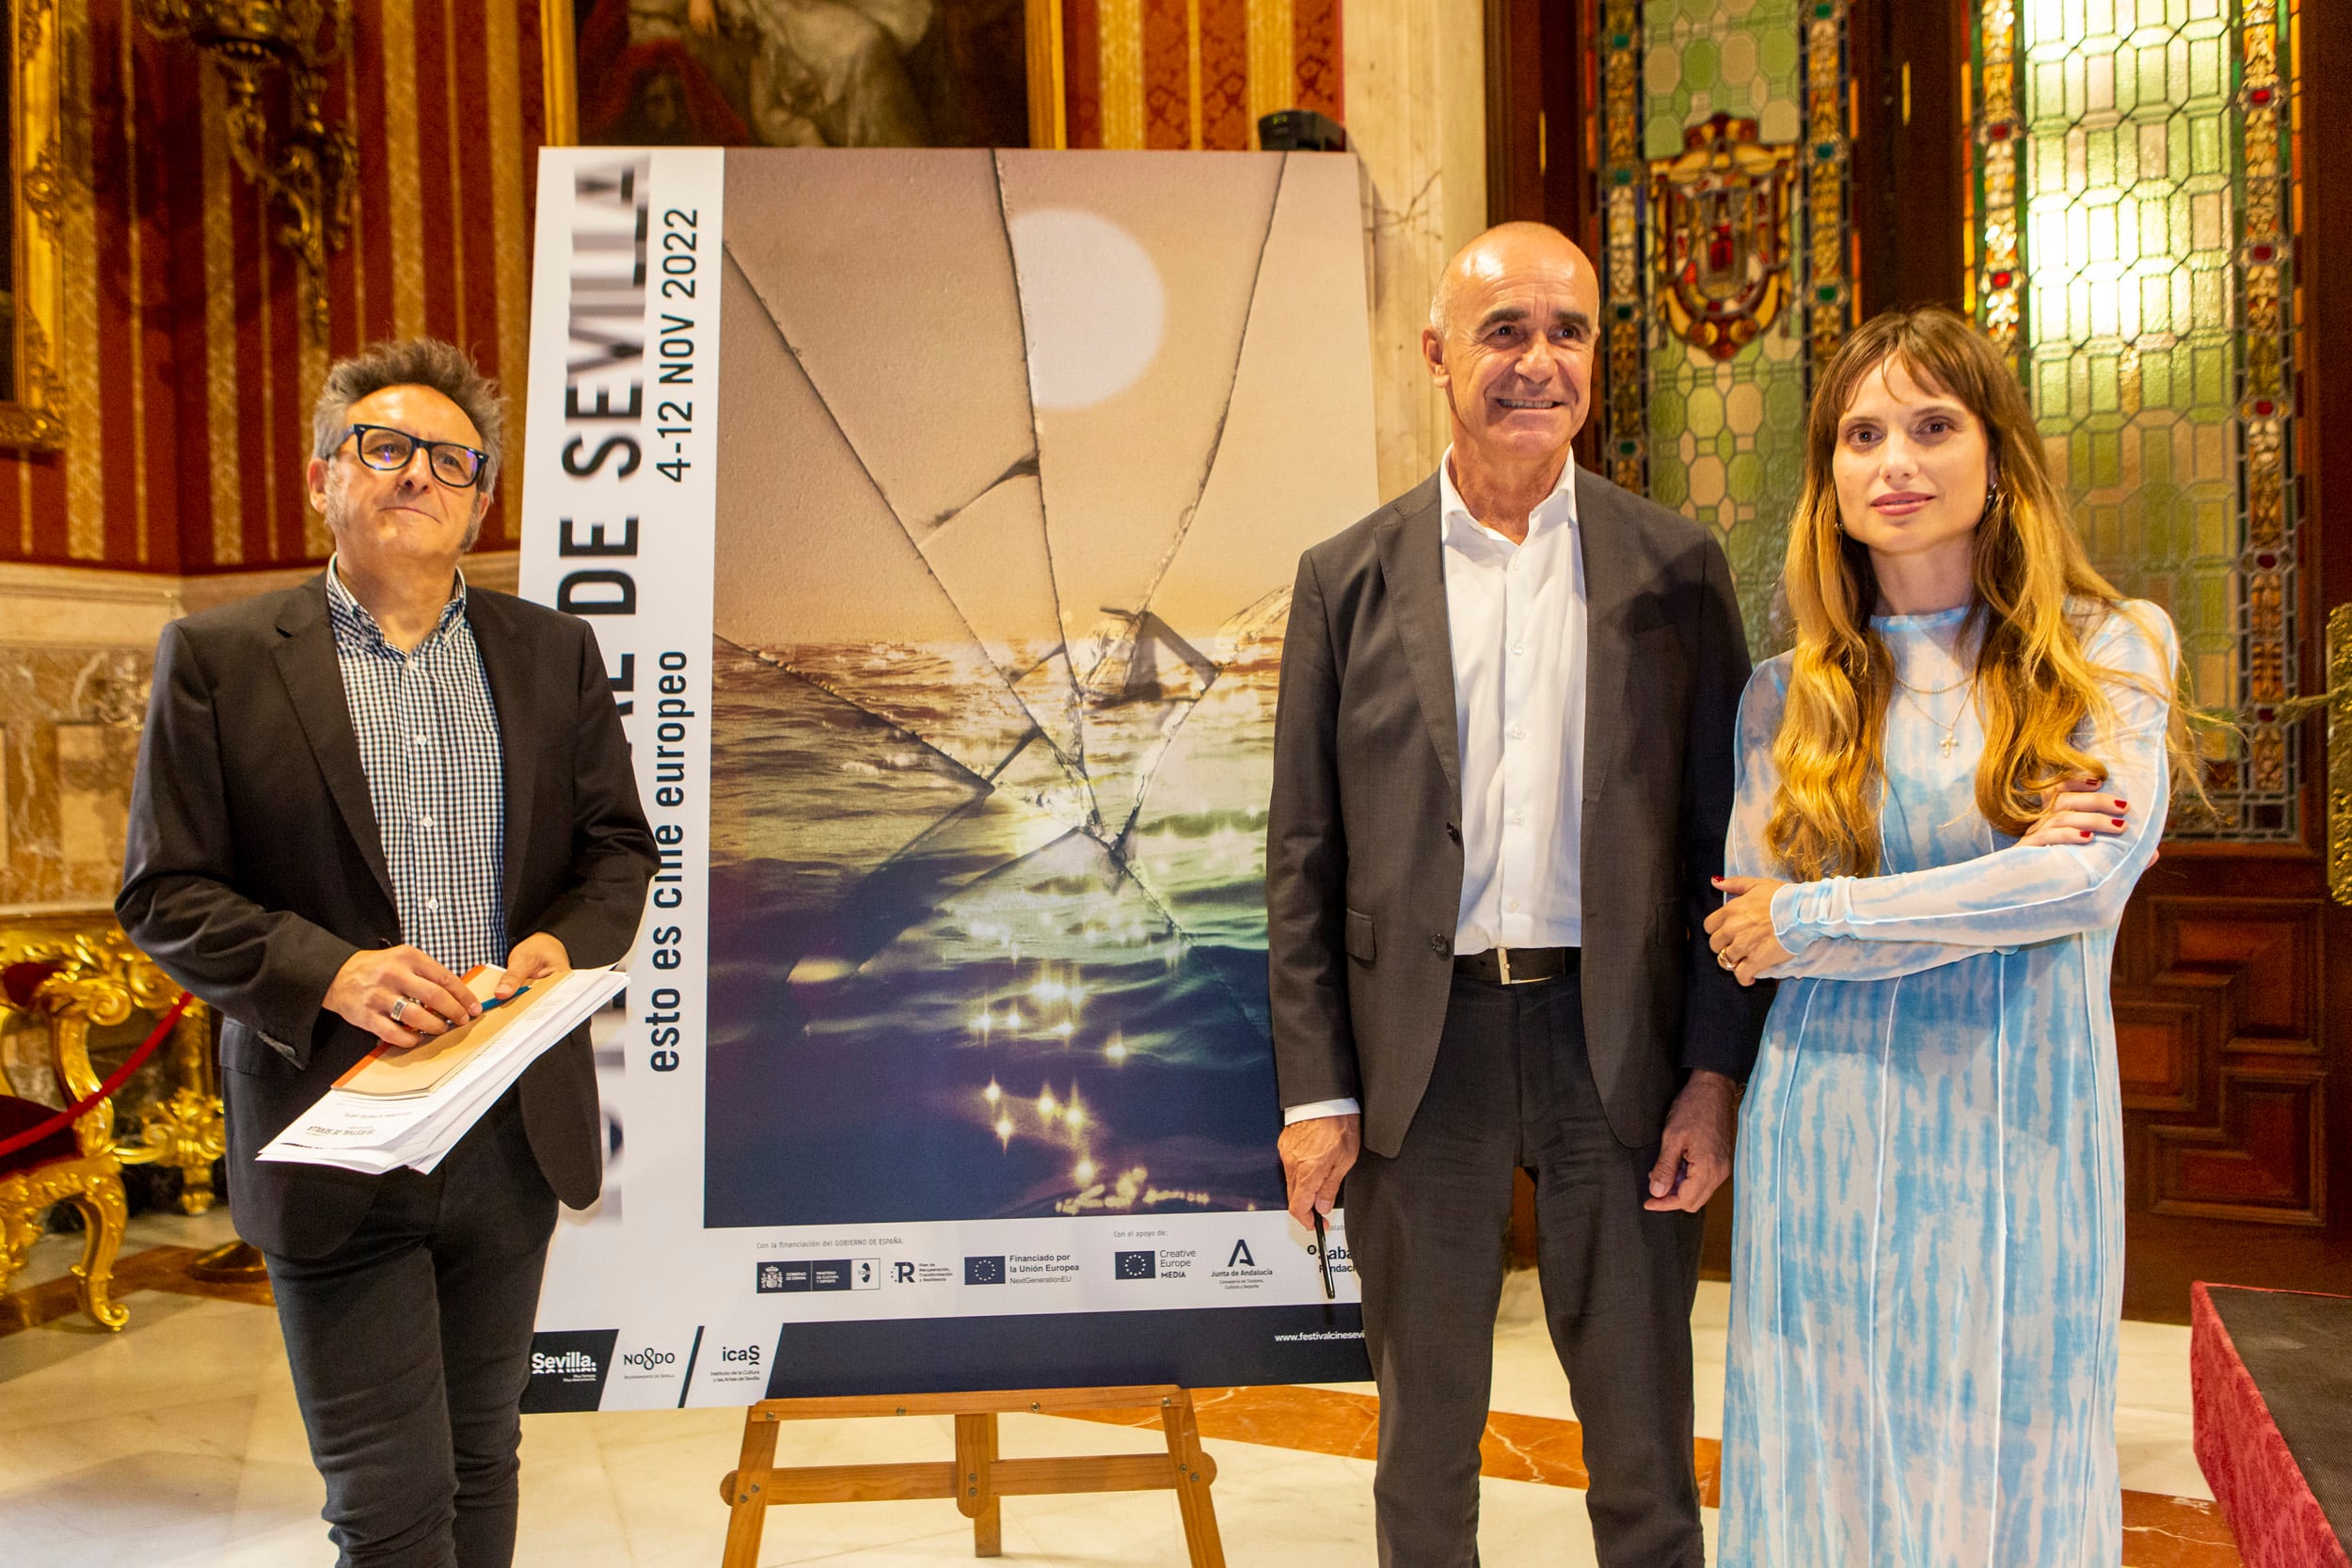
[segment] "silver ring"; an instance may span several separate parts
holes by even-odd
[[[389,1010],[389,1021],[396,1024],[400,1022],[405,1008],[412,1000],[409,996],[403,995],[395,1000]]]

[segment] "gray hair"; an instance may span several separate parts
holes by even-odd
[[[330,461],[347,433],[349,405],[377,391],[398,386],[420,386],[438,392],[454,404],[474,425],[486,456],[477,489],[477,528],[482,502],[492,492],[502,457],[503,403],[495,382],[484,376],[463,349],[433,337],[375,343],[330,367],[313,409],[314,457]]]

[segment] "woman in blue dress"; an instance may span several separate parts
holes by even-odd
[[[1931,309],[1881,316],[1857,331],[1826,369],[1809,418],[1805,490],[1793,524],[1784,583],[1796,645],[1756,670],[1742,703],[1740,775],[1721,910],[1707,924],[1720,964],[1781,982],[1741,1114],[1719,1559],[1732,1568],[2111,1568],[2122,1557],[2113,1421],[2123,1246],[2121,1115],[2108,980],[2116,925],[2161,835],[2174,738],[2172,628],[2155,606],[2125,602],[2090,566],[2073,534],[2022,389],[1992,344],[1948,310]]]

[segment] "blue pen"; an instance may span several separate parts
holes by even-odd
[[[494,997],[481,1002],[481,1010],[485,1013],[506,1004],[516,1000],[529,992],[532,987],[528,983],[506,997]]]

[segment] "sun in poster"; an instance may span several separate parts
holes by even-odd
[[[1366,347],[1352,164],[1303,155],[1106,162],[1026,154],[867,152],[730,161],[723,293],[712,747],[710,1014],[705,1223],[720,1227],[1281,1208],[1261,886],[1279,654],[1298,553],[1374,505],[1367,376],[1298,398],[1300,368]]]

